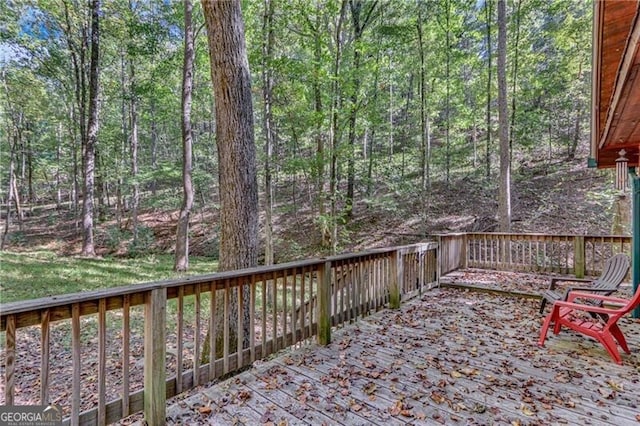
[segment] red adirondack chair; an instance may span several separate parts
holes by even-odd
[[[574,291],[570,292],[566,301],[555,301],[552,310],[546,317],[540,333],[539,345],[543,347],[550,324],[554,323],[553,333],[558,334],[562,325],[596,339],[601,343],[618,364],[622,364],[622,359],[618,350],[617,343],[628,355],[630,352],[625,337],[617,324],[618,320],[640,304],[640,286],[631,299],[626,299],[583,292]],[[613,308],[575,303],[576,299],[597,300],[607,304],[621,305],[617,308]],[[598,318],[586,316],[580,316],[579,312],[608,315],[608,320],[604,321],[602,315]]]

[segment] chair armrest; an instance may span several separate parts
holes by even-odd
[[[560,301],[555,301],[553,307],[554,310],[563,307],[571,308],[572,309],[586,312],[606,314],[614,314],[620,310],[616,309],[607,308],[596,306],[579,304],[570,302]]]
[[[629,299],[625,299],[616,297],[602,295],[593,293],[585,292],[574,291],[569,293],[567,300],[570,304],[574,300],[578,298],[586,298],[591,299],[600,300],[604,302],[611,302],[616,303],[625,304],[629,303]]]
[[[555,289],[557,281],[558,282],[573,282],[586,283],[590,283],[594,281],[590,279],[571,278],[563,277],[554,277],[550,279],[550,284],[549,289],[551,290]]]
[[[570,293],[573,292],[590,292],[592,295],[596,293],[603,293],[606,295],[615,292],[615,289],[608,289],[584,287],[568,287],[565,291],[564,296],[562,300],[567,301]]]

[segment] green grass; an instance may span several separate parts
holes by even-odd
[[[70,293],[82,292],[132,284],[180,277],[186,274],[178,274],[173,271],[174,256],[170,255],[153,255],[135,258],[115,258],[111,257],[90,259],[71,257],[60,257],[48,250],[16,253],[4,252],[0,253],[0,303],[4,303]],[[217,260],[201,257],[190,257],[190,268],[187,275],[211,273],[217,271]]]

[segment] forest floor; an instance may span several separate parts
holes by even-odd
[[[357,194],[353,218],[339,226],[339,252],[352,252],[370,248],[415,243],[437,233],[496,230],[497,192],[497,178],[488,181],[477,172],[474,176],[452,177],[450,185],[434,181],[429,195],[424,201],[415,190],[420,178],[394,179],[400,183],[391,184],[389,179],[379,179],[369,197]],[[512,232],[588,234],[603,235],[612,233],[616,195],[612,187],[612,172],[604,170],[587,169],[584,158],[579,160],[523,165],[513,174],[512,195]],[[288,182],[278,182],[274,211],[274,239],[276,263],[327,254],[327,247],[322,248],[317,211],[310,201],[312,196],[307,187],[299,182],[295,188]],[[70,210],[58,210],[53,206],[39,206],[30,211],[21,231],[14,219],[9,235],[9,251],[47,250],[62,256],[79,255],[82,241],[79,224]],[[140,250],[167,254],[173,252],[178,208],[143,207],[138,221],[144,231]],[[190,249],[192,255],[217,257],[219,212],[215,199],[197,204],[192,215]],[[119,227],[115,220],[98,221],[96,228],[96,243],[99,255],[131,255],[130,240],[131,222],[124,218]],[[174,192],[160,204],[179,206],[180,197]],[[214,194],[218,191],[213,189],[205,193]],[[261,227],[265,219],[261,212]]]

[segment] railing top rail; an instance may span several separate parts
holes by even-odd
[[[376,249],[372,249],[356,253],[349,253],[323,258],[317,258],[238,270],[185,277],[154,282],[150,282],[80,293],[76,293],[0,304],[0,317],[2,324],[8,315],[31,311],[42,310],[66,306],[76,303],[85,303],[107,298],[112,298],[144,293],[155,289],[164,288],[168,289],[187,285],[208,284],[216,282],[223,286],[226,280],[234,280],[286,270],[298,268],[316,268],[328,261],[332,262],[350,259],[356,259],[369,256],[385,256],[397,250],[427,245],[431,248],[437,247],[432,243],[421,243],[412,245]]]
[[[502,236],[514,236],[516,237],[520,236],[543,237],[573,237],[596,238],[632,238],[628,235],[611,235],[607,234],[601,235],[573,234],[557,234],[535,233],[524,233],[502,232],[464,232],[462,233],[457,233],[435,234],[433,235],[441,237],[454,236],[454,237],[468,235],[479,235]]]

